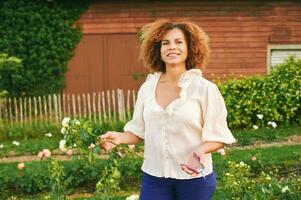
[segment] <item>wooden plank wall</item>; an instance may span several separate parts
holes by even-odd
[[[98,2],[93,3],[88,10],[77,23],[83,28],[84,38],[92,35],[129,34],[136,34],[139,29],[146,24],[158,18],[168,18],[172,19],[183,18],[193,21],[200,25],[209,35],[212,52],[209,64],[204,71],[205,76],[210,79],[214,76],[218,76],[222,77],[234,74],[235,76],[244,75],[265,74],[267,71],[266,65],[267,59],[267,44],[301,44],[301,1],[284,1],[280,2],[272,1],[247,1],[204,1],[182,2],[178,1],[166,2],[134,1]]]

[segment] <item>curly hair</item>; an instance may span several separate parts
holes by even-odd
[[[168,20],[158,20],[154,22],[149,24],[148,24],[141,29],[140,38],[142,42],[140,49],[140,55],[139,57],[143,64],[151,70],[149,71],[158,72],[166,72],[165,63],[161,59],[160,49],[161,47],[161,42],[165,34],[170,30],[176,28],[180,29],[184,33],[187,44],[188,53],[186,61],[186,69],[188,70],[194,68],[204,68],[208,62],[210,50],[209,45],[209,38],[205,32],[197,25],[191,22],[186,21],[172,22]]]

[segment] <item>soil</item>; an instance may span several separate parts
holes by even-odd
[[[42,159],[40,158],[36,155],[23,155],[19,156],[9,156],[0,158],[0,163],[3,162],[7,163],[14,162],[21,162],[36,161],[46,159],[44,158]],[[60,160],[71,160],[71,158],[72,156],[63,155],[59,154],[61,155],[53,154],[55,155],[51,155],[51,158],[54,158]],[[98,157],[103,159],[108,157],[105,155],[98,155],[100,156]]]

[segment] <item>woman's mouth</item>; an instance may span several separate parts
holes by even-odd
[[[167,57],[174,57],[180,55],[179,53],[169,53],[168,52]]]

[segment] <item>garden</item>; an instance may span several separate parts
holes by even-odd
[[[3,120],[0,129],[1,133],[0,156],[0,193],[2,199],[138,199],[141,174],[140,168],[143,160],[143,143],[135,146],[121,146],[108,154],[104,153],[99,147],[99,136],[109,130],[121,131],[125,122],[121,120],[108,120],[101,119],[102,123],[86,118],[81,119],[65,117],[60,123],[46,121],[30,122],[12,126],[9,120]],[[299,199],[301,192],[301,150],[300,107],[301,63],[300,59],[290,57],[286,62],[278,66],[267,76],[250,77],[237,80],[231,80],[218,84],[228,108],[228,122],[238,142],[232,146],[228,146],[213,154],[214,168],[218,178],[217,191],[213,199]]]
[[[72,199],[131,200],[139,199],[139,194],[143,156],[143,142],[135,146],[121,145],[109,153],[103,152],[98,145],[102,142],[99,136],[109,130],[122,131],[124,125],[131,117],[136,95],[135,91],[109,91],[75,96],[60,94],[64,87],[64,74],[67,70],[67,64],[82,35],[80,29],[72,25],[86,9],[90,1],[77,1],[65,0],[59,1],[9,0],[0,3],[0,175],[0,199]],[[228,124],[238,142],[213,153],[214,170],[217,175],[217,189],[213,199],[220,200],[255,200],[300,200],[301,191],[301,59],[289,57],[285,62],[274,67],[268,75],[263,76],[243,77],[225,81],[215,80],[224,98],[228,111]]]

